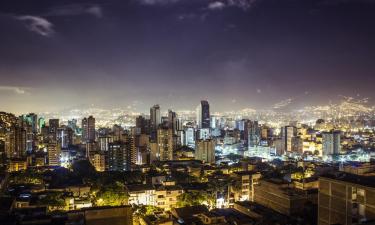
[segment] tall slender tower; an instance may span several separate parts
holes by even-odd
[[[157,137],[157,130],[159,126],[161,123],[160,106],[158,105],[154,105],[154,106],[150,108],[150,140],[155,141],[156,141]]]
[[[204,100],[202,100],[196,109],[196,116],[197,124],[198,128],[210,128],[210,114],[209,105],[208,101]]]
[[[95,118],[92,116],[87,117],[89,118],[83,118],[82,121],[82,140],[87,143],[96,141],[95,140]]]
[[[161,122],[160,110],[160,106],[158,105],[154,105],[154,106],[150,108],[150,125],[152,130],[157,130],[158,127]]]

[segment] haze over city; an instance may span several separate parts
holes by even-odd
[[[11,1],[5,0],[0,2],[0,95],[1,109],[17,113],[53,111],[75,107],[95,105],[101,107],[132,107],[141,112],[147,111],[150,104],[158,103],[177,109],[192,109],[200,99],[209,99],[217,111],[247,108],[267,109],[284,100],[293,99],[293,110],[308,105],[327,105],[330,100],[336,102],[344,95],[363,98],[368,96],[372,104],[375,66],[373,62],[375,49],[375,28],[374,1],[368,0],[225,0],[221,1],[189,0],[63,1]]]

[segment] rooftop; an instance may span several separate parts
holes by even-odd
[[[375,188],[375,176],[363,176],[352,174],[351,173],[339,172],[340,173],[326,174],[321,176],[321,177],[326,178],[337,180],[350,183],[357,184],[369,187]]]

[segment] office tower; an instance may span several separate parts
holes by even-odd
[[[196,120],[198,128],[210,128],[210,114],[209,105],[208,101],[204,100],[202,100],[196,109]]]
[[[178,123],[177,114],[171,110],[168,110],[168,128],[171,129],[172,129],[174,135],[178,134],[177,133]]]
[[[292,138],[296,136],[296,128],[292,126],[286,126],[282,128],[282,137],[285,147],[285,151],[287,152],[291,152],[292,150]]]
[[[38,131],[38,124],[37,115],[34,113],[30,113],[26,115],[25,115],[23,119],[30,125],[33,133],[36,134]]]
[[[60,166],[60,162],[61,146],[55,142],[51,142],[47,144],[48,161],[48,165],[51,166]]]
[[[248,147],[255,147],[255,146],[259,145],[260,137],[260,128],[258,122],[259,121],[247,121],[245,124],[246,128],[248,143]]]
[[[56,139],[56,133],[59,126],[59,119],[49,119],[49,134],[51,135],[50,137],[52,140],[53,141],[57,140]]]
[[[87,117],[89,118],[83,118],[82,121],[82,141],[86,143],[90,142],[94,142],[95,140],[95,118],[92,116]]]
[[[128,136],[125,142],[121,141],[114,142],[109,144],[108,153],[108,167],[110,171],[130,171],[131,169],[132,164],[136,163],[137,156],[134,138],[130,136]]]
[[[341,142],[340,135],[340,131],[332,131],[330,132],[323,132],[322,135],[323,154],[324,156],[336,154],[339,154],[341,149],[341,145],[340,140]]]
[[[324,175],[319,178],[319,188],[318,211],[318,225],[339,224],[345,225],[358,224],[372,224],[375,219],[375,187],[374,189],[375,180],[373,176],[362,176],[345,173],[337,173],[334,175],[328,174]]]
[[[162,128],[162,127],[157,130],[157,155],[160,161],[174,160],[173,159],[173,152],[175,145],[173,133],[172,129]]]
[[[152,131],[156,131],[161,122],[160,107],[159,105],[154,105],[154,106],[150,108],[150,126]]]
[[[205,163],[215,163],[215,140],[211,139],[206,139],[208,140],[197,140],[196,143],[195,159],[203,161]]]
[[[71,145],[73,144],[73,131],[70,127],[64,126],[63,126],[57,129],[57,142],[61,147],[62,148],[67,148]]]

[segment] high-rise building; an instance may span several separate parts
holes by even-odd
[[[175,144],[174,137],[172,129],[168,129],[162,127],[157,130],[157,158],[161,161],[173,160],[173,151],[175,147]]]
[[[113,137],[108,135],[104,135],[106,136],[99,136],[98,141],[99,139],[99,150],[103,152],[107,152],[109,147],[109,144],[114,142]]]
[[[282,139],[284,143],[285,147],[285,151],[288,152],[292,152],[292,138],[296,136],[296,128],[293,126],[286,126],[282,128]]]
[[[37,115],[34,113],[30,113],[24,116],[24,120],[26,120],[26,121],[31,127],[33,133],[36,134],[38,131],[38,122]]]
[[[119,141],[112,143],[109,144],[108,153],[108,167],[110,171],[130,171],[131,169],[132,164],[136,164],[137,156],[134,138],[130,136],[128,136],[125,142]]]
[[[38,120],[38,133],[41,133],[43,127],[44,129],[45,126],[45,119],[42,117],[41,116]]]
[[[303,141],[301,137],[299,136],[294,136],[296,137],[292,137],[292,151],[297,153],[301,153],[302,155],[303,151]]]
[[[92,116],[87,117],[89,118],[83,118],[82,121],[82,138],[83,142],[87,143],[90,142],[94,142],[95,140],[95,118]]]
[[[197,140],[196,143],[195,159],[203,161],[205,163],[215,163],[215,140],[211,139],[206,139],[208,140]]]
[[[336,154],[339,154],[341,149],[341,145],[340,141],[341,141],[340,135],[340,131],[333,131],[329,132],[323,132],[322,135],[322,142],[323,154],[324,156]]]
[[[258,122],[259,121],[250,121],[248,120],[245,124],[247,133],[248,137],[247,135],[248,143],[248,147],[254,147],[258,145],[259,145],[260,139],[260,128]]]
[[[76,119],[71,119],[73,120],[68,120],[68,124],[67,126],[72,129],[74,133],[77,133],[78,130],[77,121]]]
[[[195,132],[194,128],[190,127],[191,128],[186,128],[184,134],[185,136],[184,141],[185,139],[184,144],[192,148],[195,148]]]
[[[61,127],[57,129],[57,141],[59,145],[63,148],[67,148],[71,145],[73,144],[73,130],[69,127],[65,126],[61,126]]]
[[[138,116],[136,119],[136,133],[139,134],[149,134],[150,132],[149,125],[150,127],[150,120],[145,118],[144,116]]]
[[[59,119],[49,119],[49,133],[51,136],[49,137],[53,140],[51,141],[55,141],[57,136],[57,130],[59,126]]]
[[[21,158],[25,156],[26,154],[26,130],[22,127],[15,124],[10,127],[8,132],[6,133],[5,142],[5,153],[8,158]]]
[[[172,129],[174,135],[178,134],[177,133],[178,123],[177,115],[176,112],[171,111],[173,110],[168,110],[168,128],[171,129]]]
[[[53,166],[60,166],[60,162],[61,146],[55,142],[51,142],[47,144],[48,161],[48,165]]]
[[[209,105],[208,101],[204,100],[202,100],[196,109],[196,120],[198,128],[210,128],[210,112]]]
[[[160,107],[159,105],[154,105],[154,106],[150,108],[150,126],[152,130],[156,131],[158,127],[161,122]]]
[[[114,124],[112,130],[113,134],[112,132],[113,140],[114,142],[119,141],[123,141],[123,136],[125,133],[124,127],[123,129],[120,125],[115,124],[115,126]]]

